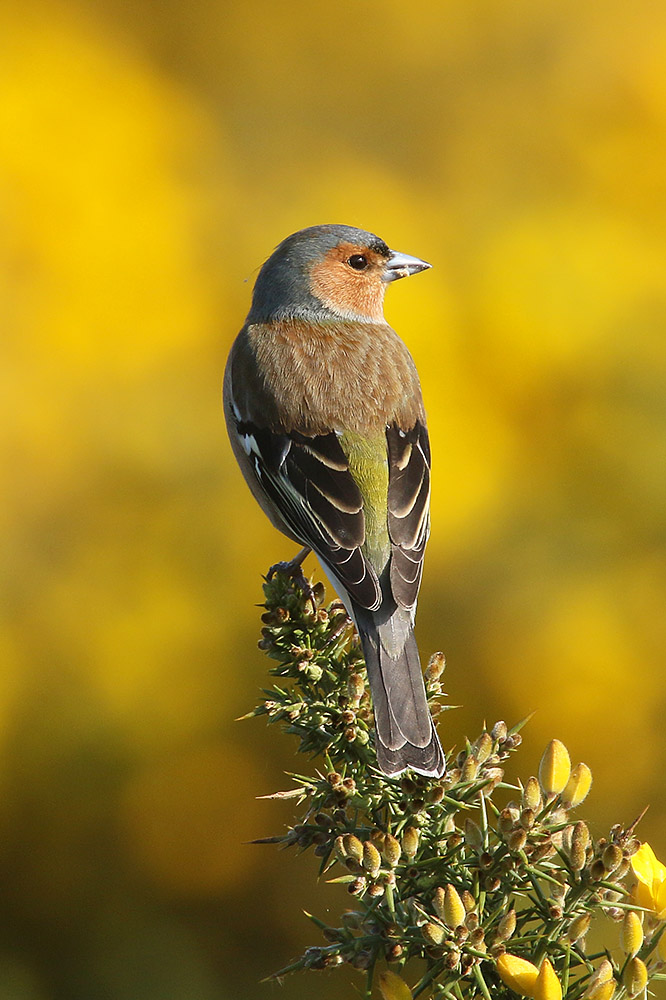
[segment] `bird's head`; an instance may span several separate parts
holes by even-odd
[[[432,266],[423,260],[391,250],[384,241],[369,232],[343,225],[321,225],[300,230],[285,239],[261,268],[255,285],[252,306],[248,319],[249,323],[262,323],[286,319],[311,319],[322,318],[377,322],[383,321],[383,301],[386,288],[391,281],[416,273]]]

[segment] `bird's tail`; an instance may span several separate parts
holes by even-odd
[[[440,777],[445,772],[445,758],[428,706],[417,646],[409,613],[395,606],[391,614],[373,613],[356,609],[355,617],[365,657],[375,716],[377,762],[386,775],[397,775],[409,767],[426,776]]]

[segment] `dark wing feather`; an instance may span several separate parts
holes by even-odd
[[[391,586],[396,601],[400,606],[409,609],[415,606],[421,579],[424,553],[429,533],[430,455],[428,434],[426,426],[418,420],[412,429],[405,432],[392,423],[386,431],[389,463],[388,514],[389,535],[392,543]]]
[[[236,421],[236,430],[243,443],[257,480],[267,495],[277,507],[285,521],[296,537],[313,549],[360,606],[374,611],[381,605],[381,589],[375,572],[359,549],[365,541],[365,521],[362,495],[350,472],[348,463],[338,439],[334,433],[310,437],[296,433],[278,433],[266,428],[259,428],[251,421]]]

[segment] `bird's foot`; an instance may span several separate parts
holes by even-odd
[[[305,579],[302,568],[302,564],[304,560],[311,551],[310,547],[303,547],[293,559],[289,561],[281,561],[274,564],[269,568],[266,579],[270,582],[276,573],[280,573],[291,577],[298,580]]]
[[[302,563],[311,550],[306,547],[301,550],[291,561],[281,561],[274,564],[269,568],[266,578],[269,583],[273,577],[277,573],[290,577],[304,593],[306,600],[310,601],[314,614],[317,610],[317,604],[314,589],[305,575],[302,568]]]

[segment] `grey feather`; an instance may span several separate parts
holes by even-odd
[[[354,608],[354,614],[366,662],[375,716],[377,760],[380,768],[389,775],[400,774],[407,766],[426,776],[440,777],[445,772],[445,757],[428,706],[423,677],[409,612],[391,603],[393,610],[386,608],[374,613]]]

